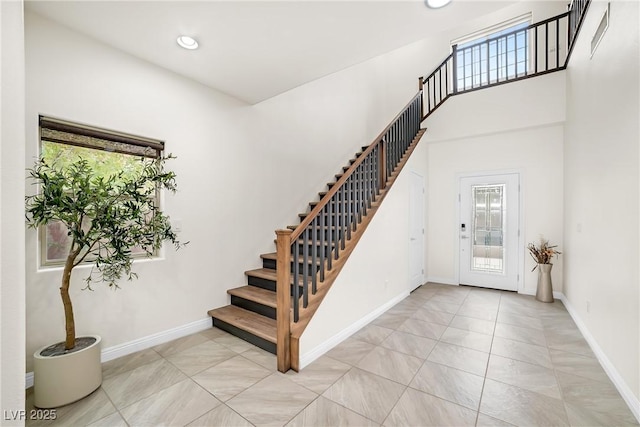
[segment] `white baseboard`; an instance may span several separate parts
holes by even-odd
[[[640,424],[640,400],[635,395],[596,341],[576,311],[563,293],[559,292],[554,292],[554,298],[561,300],[580,331],[587,342],[610,379],[620,394],[627,404],[631,412]]]
[[[210,317],[197,321],[144,337],[125,343],[107,348],[101,350],[101,361],[102,363],[124,356],[189,335],[205,330],[212,327],[212,322]],[[32,387],[34,382],[34,373],[29,371],[26,375],[26,388]]]
[[[459,285],[455,279],[451,278],[427,277],[427,283],[433,283],[451,285],[455,285],[455,286]]]
[[[392,307],[410,295],[407,290],[376,309],[327,340],[306,353],[300,356],[300,369],[304,368],[355,333],[378,317]]]
[[[26,375],[25,381],[26,385],[26,389],[33,387],[34,381],[34,373],[32,372],[28,372]]]

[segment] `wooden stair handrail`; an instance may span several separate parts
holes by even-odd
[[[356,161],[347,169],[342,176],[332,187],[327,193],[307,216],[296,228],[291,235],[291,242],[293,242],[301,235],[305,228],[309,225],[328,203],[334,195],[338,192],[340,188],[350,177],[364,160],[374,149],[377,145],[382,143],[385,134],[404,113],[418,97],[422,96],[421,89],[394,118],[390,123],[374,140],[361,155],[357,157]]]

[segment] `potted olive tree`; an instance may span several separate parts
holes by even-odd
[[[60,281],[60,293],[65,317],[65,341],[39,349],[34,355],[34,388],[35,406],[42,408],[56,407],[81,399],[99,387],[102,381],[100,358],[99,336],[76,337],[73,307],[69,292],[73,269],[84,263],[93,265],[86,280],[86,289],[95,281],[105,282],[109,287],[118,288],[119,280],[126,278],[130,280],[138,276],[131,270],[135,255],[152,255],[158,251],[164,241],[169,241],[177,248],[182,246],[172,228],[168,217],[159,210],[157,192],[163,189],[176,192],[175,173],[164,169],[165,162],[171,155],[154,159],[140,159],[135,170],[119,171],[110,174],[98,173],[86,159],[78,158],[62,166],[41,159],[29,170],[30,180],[39,186],[38,194],[26,197],[26,219],[29,226],[35,228],[58,222],[65,226],[70,241]]]

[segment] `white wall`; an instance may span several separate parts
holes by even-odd
[[[0,1],[0,49],[1,57],[0,80],[0,264],[0,355],[1,364],[0,408],[3,412],[2,425],[24,425],[24,419],[11,420],[13,414],[24,409],[25,367],[24,349],[25,327],[25,261],[23,223],[24,225],[24,171],[22,159],[24,158],[24,110],[25,102],[23,1]]]
[[[430,281],[453,284],[458,284],[458,235],[457,218],[458,212],[458,174],[513,170],[521,172],[524,243],[537,242],[541,233],[553,243],[562,244],[563,193],[562,188],[563,126],[565,103],[564,71],[553,74],[453,97],[424,122],[428,130],[425,137],[428,144],[428,218],[427,235],[429,251],[428,268]],[[524,260],[524,280],[520,292],[535,293],[538,273],[530,271],[534,264],[527,256]],[[553,261],[552,279],[556,292],[562,289],[562,258]]]
[[[594,55],[590,59],[590,42],[606,6],[606,2],[594,1],[591,5],[567,71],[567,115],[564,156],[565,230],[564,253],[565,266],[564,293],[590,333],[622,378],[631,394],[635,396],[636,416],[640,416],[640,354],[639,227],[639,143],[640,139],[639,122],[640,113],[639,100],[639,4],[634,1],[612,1],[610,8],[610,26]]]
[[[427,179],[427,145],[423,139],[416,148],[375,215],[364,234],[303,334],[300,343],[300,358],[303,366],[327,351],[373,319],[370,314],[380,308],[388,305],[391,300],[397,302],[408,295],[411,290],[409,272],[409,217],[410,173],[415,172]]]

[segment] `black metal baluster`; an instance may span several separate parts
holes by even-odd
[[[462,89],[463,91],[466,90],[466,49],[463,49],[462,52],[462,72],[463,76],[462,83],[463,88]]]
[[[395,144],[395,140],[397,132],[396,130],[397,128],[397,120],[394,124],[394,131],[392,137],[388,142],[388,154],[389,152],[388,160],[388,164],[389,172],[387,176],[387,182],[388,182],[390,178],[393,171],[393,161],[395,154],[395,149],[394,151]]]
[[[518,33],[513,34],[513,45],[514,49],[515,57],[513,58],[515,63],[515,78],[518,78]]]
[[[316,216],[312,222],[311,226],[312,238],[312,252],[310,270],[311,275],[312,293],[315,295],[317,288],[317,263],[318,257],[317,255],[318,251],[324,254],[325,248],[321,241],[318,243],[318,231],[317,224],[320,217]]]
[[[389,142],[389,170],[388,177],[390,177],[393,171],[393,164],[395,156],[395,149],[398,132],[398,122],[396,121],[393,126],[393,132],[392,137]]]
[[[549,55],[548,48],[548,36],[549,38],[548,31],[548,22],[546,22],[545,25],[545,71],[547,71],[549,70],[548,59]]]
[[[530,49],[528,48],[529,46],[529,31],[528,29],[524,31],[525,43],[525,54],[524,52],[525,60],[525,76],[529,75],[528,71],[529,55]]]
[[[374,163],[374,186],[375,190],[374,199],[375,200],[381,189],[380,186],[380,181],[379,177],[381,172],[380,161],[380,144],[382,144],[385,142],[381,142],[376,144],[376,146],[374,150],[375,154]]]
[[[338,191],[334,194],[333,198],[335,199],[333,204],[334,214],[334,224],[336,235],[335,244],[333,248],[334,252],[334,259],[338,259],[339,255],[340,243],[339,241],[342,235],[342,230],[340,222],[340,215],[338,209],[338,204],[340,197],[341,192],[339,188]]]
[[[368,157],[368,164],[369,166],[367,178],[367,190],[368,194],[367,203],[367,207],[370,208],[374,194],[373,187],[374,189],[374,158],[376,151],[376,147],[374,147]]]
[[[341,242],[341,249],[345,250],[346,236],[347,232],[349,228],[347,224],[347,218],[346,211],[342,205],[341,214],[341,227],[340,225],[342,237]],[[340,191],[342,203],[344,205],[346,200],[348,196],[347,197],[346,185],[342,185],[340,188]]]
[[[361,183],[360,180],[363,162],[364,162],[364,157],[362,162],[361,162],[354,172],[354,177],[353,181],[354,189],[354,195],[352,203],[353,205],[353,213],[352,226],[354,232],[357,227],[358,219],[361,215],[360,194],[360,187]]]
[[[499,82],[500,64],[499,66],[500,49],[500,45],[499,40],[497,40],[495,41],[496,45],[496,83]]]
[[[449,95],[449,87],[448,66],[448,61],[444,63],[445,73],[445,100]]]
[[[471,73],[471,88],[474,88],[475,73],[474,56],[474,47],[471,47],[470,50]]]
[[[431,109],[430,96],[430,79],[427,79],[426,91],[427,105],[427,113],[430,113]]]
[[[505,58],[505,72],[506,80],[509,80],[509,72],[508,67],[509,61],[509,57],[508,52],[509,54],[508,41],[508,36],[506,36],[505,39],[505,53],[506,51]]]
[[[490,81],[490,62],[489,64],[490,58],[490,48],[488,40],[486,43],[486,70],[487,84],[488,86],[491,82]]]
[[[534,50],[533,51],[535,55],[534,56],[534,63],[535,61],[534,72],[538,74],[538,26],[536,25],[535,31],[535,35],[536,41],[533,46]]]
[[[319,234],[321,247],[325,248],[328,255],[331,250],[331,246],[329,242],[328,236],[326,233],[331,231],[326,224],[326,217],[327,205],[324,205],[320,213],[320,217],[321,221],[319,222],[320,226]],[[325,275],[325,250],[321,250],[319,254],[319,278],[321,282],[324,281]],[[317,291],[314,289],[314,293]]]
[[[309,240],[309,227],[307,226],[303,233],[303,245],[302,270],[303,292],[303,306],[305,309],[308,305],[308,279],[309,274],[308,270],[309,250],[310,241]],[[297,287],[297,282],[293,284]]]
[[[357,223],[361,222],[362,216],[362,185],[362,181],[364,169],[364,164],[366,160],[366,156],[362,162],[359,166],[356,171],[356,176],[355,180],[356,186],[356,195],[355,199],[356,211],[357,214],[354,222],[353,226],[354,232],[357,228]]]
[[[556,68],[560,68],[560,20],[556,21]]]
[[[292,257],[293,267],[292,277],[293,281],[292,280],[293,285],[292,289],[293,297],[294,322],[297,322],[299,318],[299,298],[300,298],[298,285],[299,281],[299,252],[300,250],[299,241],[297,238],[293,245]]]
[[[329,245],[329,251],[327,255],[327,269],[330,270],[332,269],[332,263],[333,253],[337,244],[337,228],[334,227],[334,215],[331,209],[331,206],[336,195],[334,194],[326,206],[327,210],[327,229]]]
[[[453,93],[455,94],[458,90],[458,71],[457,67],[458,55],[457,44],[455,44],[452,48],[452,69]]]

